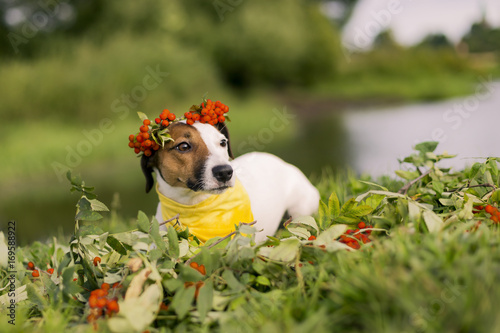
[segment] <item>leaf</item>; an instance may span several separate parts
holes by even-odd
[[[199,292],[199,294],[197,300],[197,309],[199,313],[200,321],[203,322],[208,312],[211,310],[213,302],[213,296],[214,292],[213,290],[212,281],[208,280],[204,285],[200,287]]]
[[[479,163],[474,163],[469,172],[469,178],[471,181],[474,177],[475,178],[481,167],[481,164]]]
[[[271,286],[271,284],[270,280],[266,277],[262,275],[258,275],[256,279],[256,283],[261,284],[259,285]]]
[[[86,211],[79,211],[75,218],[75,220],[86,221],[96,221],[102,219],[102,215],[98,213],[93,211],[89,211],[85,210]]]
[[[426,141],[428,142],[423,142],[418,144],[413,148],[418,151],[419,151],[424,154],[430,152],[434,152],[434,151],[437,147],[439,143],[440,142],[434,141]]]
[[[112,237],[119,241],[120,242],[125,245],[132,246],[134,246],[137,242],[139,238],[137,234],[129,232],[124,232],[115,234],[109,236],[108,239]]]
[[[188,288],[183,288],[178,291],[174,296],[171,304],[180,320],[183,319],[189,311],[192,305],[194,298],[195,292],[195,288],[196,287],[192,286]]]
[[[319,224],[322,229],[326,228],[330,220],[327,214],[328,209],[327,208],[326,204],[322,201],[320,201],[319,206]]]
[[[167,228],[168,248],[168,252],[171,257],[176,259],[179,258],[180,253],[179,246],[179,242],[178,238],[177,233],[174,228],[170,225]]]
[[[94,211],[109,211],[108,207],[103,203],[99,201],[96,199],[91,199],[93,200],[89,200],[90,206],[93,212]]]
[[[418,222],[420,219],[421,214],[421,210],[415,202],[411,200],[409,200],[408,203],[408,215],[411,222]]]
[[[74,281],[73,280],[74,275],[76,267],[75,266],[71,266],[64,269],[63,269],[62,273],[62,277],[63,291],[69,296],[83,291],[83,288]]]
[[[292,224],[301,224],[305,225],[310,226],[315,229],[317,233],[319,233],[319,229],[317,224],[314,218],[310,216],[299,216],[299,217],[294,219],[289,223]]]
[[[384,200],[385,196],[381,195],[372,195],[365,199],[363,203],[368,206],[373,207],[371,208],[376,209],[381,203]]]
[[[104,233],[104,232],[100,227],[90,224],[92,225],[86,225],[80,226],[80,227],[77,232],[77,237],[82,238],[91,235],[100,235]]]
[[[244,290],[245,286],[237,280],[232,271],[227,269],[223,272],[222,277],[225,281],[230,289],[235,292],[239,292]]]
[[[122,255],[126,255],[127,254],[127,250],[125,247],[119,240],[112,236],[110,236],[107,238],[107,242],[114,250]]]
[[[332,192],[329,198],[328,205],[329,218],[334,218],[340,215],[340,203],[337,194],[334,192]]]
[[[360,217],[368,215],[373,211],[373,208],[371,206],[365,205],[361,205],[356,207],[355,207],[348,211],[345,215],[352,217]]]
[[[148,119],[148,117],[145,113],[141,112],[138,111],[137,114],[139,117],[141,121],[142,122],[147,119]]]
[[[138,213],[137,220],[137,225],[138,227],[142,232],[149,233],[150,228],[150,224],[149,220],[147,216],[143,211],[139,211]]]
[[[294,235],[301,238],[306,239],[307,239],[311,236],[310,232],[306,229],[301,227],[288,227],[287,230]]]
[[[417,178],[418,176],[419,178],[419,173],[416,171],[397,170],[394,172],[400,177],[407,180],[412,180]]]
[[[432,187],[439,195],[443,195],[442,194],[444,190],[444,184],[442,182],[438,181],[433,181],[432,183]]]
[[[383,195],[388,197],[391,198],[399,197],[400,198],[406,198],[406,196],[405,195],[394,192],[386,191],[372,190],[360,195],[356,198],[356,199],[357,202],[361,202],[362,200],[370,195]]]
[[[341,209],[341,215],[347,215],[348,212],[357,205],[356,199],[352,198],[344,204]]]
[[[443,226],[443,222],[441,218],[440,218],[433,212],[429,210],[424,210],[423,213],[423,217],[426,224],[428,230],[432,233],[437,232],[441,230]]]
[[[166,249],[165,241],[164,241],[159,232],[159,224],[155,217],[153,217],[153,220],[151,224],[151,229],[150,234],[153,240],[158,247],[160,249],[163,251],[167,250]]]
[[[385,187],[380,185],[372,182],[362,180],[358,180],[359,182],[369,185],[377,187],[384,191],[390,191]]]
[[[337,224],[333,226],[332,226],[318,235],[317,239],[313,241],[314,246],[315,245],[324,245],[330,243],[334,240],[338,238],[343,234],[344,234],[348,227],[347,225],[343,224]]]
[[[287,262],[293,261],[299,253],[299,249],[300,243],[298,239],[289,239],[281,242],[277,247],[273,248],[268,257],[272,260]]]

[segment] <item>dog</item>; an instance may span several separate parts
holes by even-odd
[[[214,236],[226,236],[240,222],[256,222],[255,226],[258,231],[255,235],[255,241],[259,243],[274,235],[286,213],[292,217],[310,215],[317,212],[320,198],[319,192],[298,168],[271,154],[259,152],[252,152],[233,159],[228,130],[225,124],[212,125],[197,122],[192,125],[180,121],[170,125],[169,132],[173,141],[169,141],[159,150],[149,157],[142,155],[141,166],[146,179],[146,192],[150,191],[155,184],[153,172],[156,176],[156,188],[160,200],[156,214],[156,219],[161,222],[172,218],[179,212],[178,222],[182,226],[188,226],[189,230],[203,242]],[[215,211],[215,214],[202,224],[196,225],[199,221]],[[185,223],[191,219],[192,224]],[[234,214],[228,217],[227,213]]]

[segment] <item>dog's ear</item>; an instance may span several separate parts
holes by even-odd
[[[149,192],[152,188],[154,184],[154,179],[152,175],[153,171],[154,173],[153,167],[153,163],[154,155],[149,157],[142,155],[141,160],[141,166],[142,172],[143,172],[146,179],[146,193],[150,193]]]
[[[225,123],[217,123],[216,128],[226,137],[228,142],[227,141],[228,154],[231,159],[234,159],[230,143],[230,138],[229,133],[227,127]]]

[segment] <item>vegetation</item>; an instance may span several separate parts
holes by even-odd
[[[119,228],[96,222],[107,208],[94,197],[93,190],[75,177],[70,177],[72,190],[80,193],[73,236],[70,241],[59,239],[18,248],[16,254],[1,255],[14,263],[18,302],[15,327],[5,320],[0,323],[1,331],[63,331],[68,330],[113,332],[224,331],[310,331],[386,332],[461,331],[490,332],[498,329],[496,301],[500,295],[496,286],[500,264],[499,234],[496,209],[500,202],[498,159],[488,158],[466,170],[454,173],[439,167],[439,161],[454,156],[434,154],[437,142],[426,142],[416,146],[416,152],[403,161],[408,166],[397,172],[408,184],[386,178],[377,181],[342,177],[343,183],[324,176],[319,185],[323,198],[317,217],[299,217],[287,222],[280,234],[263,244],[253,244],[249,236],[257,231],[250,225],[240,225],[232,238],[224,237],[200,244],[186,232],[177,232],[171,227],[162,232],[157,221],[140,212],[134,226],[127,227],[121,223]],[[2,234],[1,251],[6,254],[12,234]],[[8,285],[7,260],[2,263],[2,286]],[[5,309],[8,299],[8,288],[1,291],[0,302]],[[118,218],[112,212],[108,222]],[[344,234],[349,227],[355,231]]]

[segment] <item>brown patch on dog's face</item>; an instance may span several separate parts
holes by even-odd
[[[165,144],[164,148],[158,151],[157,166],[163,178],[169,185],[177,187],[184,187],[196,191],[201,189],[202,183],[201,183],[205,162],[209,154],[209,150],[200,135],[197,129],[192,126],[182,123],[174,123],[169,128],[169,133],[174,140]]]

